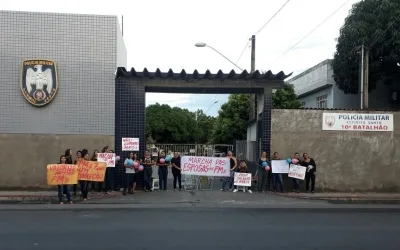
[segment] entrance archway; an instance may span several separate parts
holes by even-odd
[[[212,74],[208,69],[203,75],[196,70],[191,74],[187,74],[184,69],[179,73],[174,73],[171,69],[167,72],[162,72],[158,69],[154,72],[149,72],[146,68],[141,72],[136,72],[133,67],[129,72],[124,68],[118,68],[116,73],[115,90],[115,151],[123,160],[128,156],[128,152],[122,150],[122,138],[139,138],[139,147],[138,156],[142,157],[146,149],[145,126],[145,104],[146,92],[179,93],[210,94],[225,94],[240,93],[257,94],[262,96],[263,108],[261,121],[262,127],[259,135],[261,148],[259,151],[263,151],[270,152],[271,129],[272,90],[281,88],[286,78],[291,75],[286,75],[282,71],[277,74],[273,74],[270,70],[262,75],[258,70],[250,74],[245,70],[238,74],[233,70],[226,74],[219,70],[216,74]],[[123,177],[123,169],[119,166],[116,170],[116,184],[122,183]]]

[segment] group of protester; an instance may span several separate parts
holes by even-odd
[[[87,200],[88,198],[89,191],[103,192],[107,194],[114,191],[114,168],[106,168],[105,182],[93,182],[81,180],[79,182],[80,195],[83,200]],[[59,164],[72,164],[76,165],[80,161],[97,161],[99,150],[94,150],[91,156],[87,149],[78,150],[76,153],[76,157],[73,161],[73,153],[71,149],[67,149],[64,154],[60,156]],[[60,204],[63,204],[63,198],[65,194],[68,203],[72,203],[70,189],[68,185],[58,185],[58,197]],[[101,152],[104,153],[115,153],[106,145]],[[77,195],[78,183],[73,186],[73,195],[76,196]]]
[[[173,156],[166,156],[165,152],[161,152],[159,156],[154,159],[151,155],[147,150],[143,158],[138,158],[137,154],[131,152],[124,162],[125,174],[123,188],[123,195],[134,194],[138,180],[137,173],[143,171],[144,192],[153,192],[153,165],[158,166],[159,188],[157,191],[167,191],[168,168],[171,164],[171,169],[173,176],[173,185],[174,191],[182,189],[181,160],[179,152],[175,152]],[[260,159],[258,161],[258,168],[255,175],[257,180],[257,191],[262,192],[267,190],[268,177],[272,175],[273,191],[277,191],[279,185],[280,192],[284,192],[283,178],[281,173],[272,173],[266,152],[262,152]],[[115,168],[106,168],[105,182],[101,182],[79,181],[80,193],[83,200],[87,200],[89,191],[103,192],[107,194],[114,191],[114,174]],[[229,184],[229,191],[238,192],[238,187],[234,185],[234,176],[235,172],[246,173],[250,172],[244,160],[238,161],[230,150],[227,155],[230,162],[230,177],[221,178],[222,184],[221,191],[225,191],[225,189]],[[299,153],[295,153],[290,163],[307,167],[306,178],[306,190],[308,193],[311,180],[311,192],[313,193],[315,188],[316,170],[316,162],[306,153],[303,154],[303,160],[300,159]],[[60,156],[60,164],[76,164],[80,161],[97,161],[99,151],[95,149],[91,157],[87,149],[85,149],[76,152],[76,159],[72,160],[72,149],[67,149],[64,155]],[[58,185],[58,196],[60,204],[62,204],[64,195],[66,196],[68,203],[72,203],[70,191],[68,185]],[[293,178],[293,192],[300,192],[300,180]],[[102,149],[102,153],[115,153],[107,146]],[[277,151],[273,156],[272,160],[281,160]],[[77,196],[77,183],[73,187],[73,195]],[[252,193],[251,187],[245,187],[244,192]]]
[[[258,191],[262,192],[267,190],[267,186],[268,176],[272,176],[272,187],[274,192],[276,192],[279,185],[280,192],[285,192],[283,182],[283,174],[279,173],[272,173],[271,170],[272,170],[269,166],[271,165],[268,161],[266,152],[262,152],[260,159],[258,161],[258,165],[259,167],[256,174],[258,178]],[[310,157],[307,153],[303,153],[303,159],[300,159],[300,155],[296,152],[293,157],[288,159],[288,163],[302,166],[306,167],[305,182],[306,180],[306,192],[310,192],[310,181],[311,183],[311,193],[314,193],[315,189],[316,173],[316,164],[314,159]],[[292,178],[293,192],[299,193],[300,189],[301,179]],[[278,152],[274,152],[272,160],[281,160]]]

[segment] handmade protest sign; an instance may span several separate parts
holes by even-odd
[[[306,167],[301,166],[292,164],[290,164],[288,175],[288,177],[298,179],[303,180],[305,179]]]
[[[139,151],[139,138],[122,138],[122,151]]]
[[[251,173],[240,173],[236,172],[234,175],[234,185],[239,186],[245,186],[250,187],[251,185],[252,177]]]
[[[106,163],[106,166],[109,167],[115,167],[115,165],[116,159],[115,161],[116,156],[115,153],[100,153],[99,152],[97,161]]]
[[[181,156],[181,162],[182,174],[189,175],[207,176],[226,177],[230,177],[230,163],[229,158],[211,157],[187,156]]]
[[[88,161],[79,161],[78,164],[78,180],[92,181],[97,182],[103,182],[105,177],[106,167],[106,163],[102,162]]]
[[[64,164],[51,164],[47,165],[47,181],[48,185],[68,185],[77,184],[78,180],[78,168],[76,165]]]
[[[289,163],[285,160],[273,160],[271,161],[272,173],[283,173],[287,174],[289,171]]]

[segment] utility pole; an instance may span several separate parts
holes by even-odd
[[[361,50],[360,57],[361,55],[360,66],[360,107],[361,111],[363,109],[364,99],[364,45],[361,46]]]
[[[121,27],[122,33],[122,37],[124,34],[124,18],[122,14],[121,23],[122,29]]]
[[[368,101],[369,93],[369,55],[370,51],[368,47],[367,47],[363,50],[365,50],[364,63],[364,106],[363,104],[364,109],[368,109],[369,105],[369,99]]]
[[[255,70],[255,35],[252,35],[251,40],[251,72],[249,73],[253,73]]]

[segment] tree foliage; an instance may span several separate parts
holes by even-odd
[[[196,123],[196,116],[194,112],[190,112],[189,110],[176,107],[173,108],[166,104],[161,105],[157,103],[146,107],[146,125],[145,130],[146,138],[157,143],[208,143],[211,139],[211,133],[215,119],[214,117],[207,116],[199,109],[197,121]]]
[[[273,101],[273,108],[288,109],[294,109],[301,108],[302,106],[301,102],[297,99],[297,97],[295,93],[294,86],[291,84],[286,84],[285,83],[284,88],[276,90],[272,97]]]
[[[231,144],[233,141],[233,139],[242,140],[247,137],[247,128],[249,116],[249,94],[231,94],[229,97],[227,102],[220,107],[219,115],[216,120],[212,137],[214,143],[227,143]]]
[[[336,51],[332,62],[333,76],[337,86],[346,93],[358,93],[358,88],[360,55],[358,54],[361,44],[369,47],[370,52],[369,61],[370,78],[371,88],[379,79],[388,84],[395,82],[396,74],[400,74],[400,69],[397,65],[400,61],[400,0],[364,0],[354,4],[340,31],[340,35],[337,41]]]

